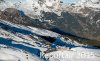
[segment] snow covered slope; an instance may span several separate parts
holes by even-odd
[[[90,47],[87,45],[80,44],[77,42],[75,42],[70,39],[69,38],[65,39],[66,38],[58,34],[48,30],[42,29],[37,28],[28,26],[20,25],[12,23],[11,22],[0,19],[0,58],[1,56],[0,60],[3,61],[46,61],[44,60],[49,61],[64,61],[69,60],[74,61],[76,59],[80,61],[82,61],[83,57],[77,59],[76,56],[78,53],[82,54],[86,56],[88,55],[86,54],[88,54],[89,57],[93,57],[93,60],[95,61],[99,61],[100,59],[99,60],[100,56],[99,58],[100,52],[99,52],[100,50],[98,49],[92,49],[95,47],[90,46]],[[64,54],[64,55],[69,53],[69,55],[73,53],[75,55],[72,55],[74,58],[67,59],[63,57],[61,56],[63,55],[59,55],[59,53]],[[91,60],[91,58],[84,57],[86,58],[83,59],[90,60]],[[90,53],[90,52],[94,52],[93,53],[93,55],[92,55],[87,53]],[[58,55],[59,56],[58,58],[54,55]],[[50,42],[47,41],[52,41],[52,43]],[[63,53],[60,52],[64,51],[63,52]],[[95,56],[92,56],[94,55],[95,53]],[[84,53],[81,52],[83,51]],[[53,58],[51,57],[54,56]],[[79,55],[78,57],[80,57]]]
[[[34,56],[27,52],[17,49],[12,48],[2,45],[0,45],[0,61],[41,61],[41,59],[34,55]]]
[[[46,40],[45,42],[41,39],[39,39],[41,35],[42,36],[46,36],[57,37],[60,35],[58,34],[47,30],[41,29],[40,29],[33,27],[28,27],[30,26],[26,27],[22,25],[19,25],[11,23],[7,21],[3,20],[0,19],[0,60],[3,61],[42,61],[43,59],[44,58],[40,58],[40,55],[43,50],[43,52],[46,51],[49,47],[47,43],[47,45],[45,44]]]

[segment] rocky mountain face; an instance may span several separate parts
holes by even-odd
[[[84,8],[82,4],[81,5],[73,4],[66,5],[65,3],[65,5],[61,3],[60,2],[59,0],[55,0],[51,2],[52,1],[43,0],[40,1],[36,0],[38,1],[33,1],[34,3],[32,6],[33,6],[31,12],[32,10],[33,10],[33,12],[30,13],[32,14],[32,16],[29,15],[31,14],[27,12],[27,15],[25,9],[27,8],[24,8],[24,10],[20,9],[20,5],[19,8],[13,8],[9,6],[5,9],[0,11],[1,12],[0,15],[1,19],[2,19],[13,22],[14,23],[20,24],[28,26],[34,26],[34,27],[46,29],[51,30],[60,34],[65,35],[70,35],[70,34],[75,36],[88,39],[93,40],[98,40],[99,42],[100,38],[100,31],[99,33],[100,29],[100,8],[98,7],[99,8],[92,7],[85,5],[84,4]],[[95,3],[97,2],[93,3],[92,4],[92,5],[95,4],[99,5],[99,3]],[[56,5],[57,6],[53,6],[54,3],[57,3]],[[84,1],[88,3],[90,1]],[[21,6],[23,5],[20,1]],[[38,15],[34,15],[36,13]],[[83,1],[80,2],[83,3]],[[58,4],[57,2],[58,2],[60,3]],[[41,8],[38,7],[42,6],[41,7]],[[34,11],[35,10],[37,11],[34,12]],[[35,4],[38,3],[37,5]],[[30,6],[31,8],[31,5],[29,5]],[[33,0],[29,0],[31,1]],[[25,2],[24,4],[26,4]]]

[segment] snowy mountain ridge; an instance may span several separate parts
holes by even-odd
[[[97,8],[100,9],[100,0],[80,0],[77,4],[77,5],[81,5],[82,7],[86,6],[87,7]]]
[[[19,1],[7,0],[8,1],[4,0],[6,2],[0,3],[0,10],[3,10],[7,8],[14,8],[24,11],[25,13],[26,14],[34,16],[35,15],[39,15],[37,16],[41,15],[41,11],[49,12],[58,10],[60,6],[60,1],[58,0],[51,0],[53,1],[45,0],[17,0]],[[34,13],[36,14],[31,14]]]
[[[79,2],[70,4],[68,5],[69,4],[65,5],[67,4],[63,5],[65,4],[61,3],[63,1],[57,0],[49,0],[51,1],[47,0],[16,0],[18,1],[9,0],[5,1],[7,0],[4,0],[5,2],[0,3],[0,10],[5,10],[7,8],[15,8],[19,10],[21,10],[26,14],[31,17],[34,18],[33,16],[41,17],[42,15],[42,11],[49,12],[53,12],[59,15],[61,15],[61,12],[67,9],[70,10],[70,8],[67,8],[67,6],[72,7],[74,6],[75,9],[72,10],[75,10],[75,12],[80,10],[79,9],[86,7],[89,7],[93,9],[93,7],[95,11],[96,10],[100,9],[100,5],[99,7],[100,3],[100,1],[98,0],[93,1],[95,0],[80,0]],[[33,13],[35,14],[32,14]]]

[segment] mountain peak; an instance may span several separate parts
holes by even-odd
[[[80,0],[77,5],[79,5],[89,7],[96,8],[100,8],[100,0]]]

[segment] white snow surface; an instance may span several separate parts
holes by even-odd
[[[0,61],[20,61],[18,60],[23,61],[40,61],[42,60],[38,57],[34,55],[34,56],[29,53],[28,53],[24,51],[20,50],[16,49],[18,50],[15,49],[15,50],[7,47],[5,48],[0,48]]]
[[[78,47],[76,48],[72,48],[71,50],[67,49],[64,49],[53,52],[46,54],[45,56],[48,60],[49,61],[100,61],[100,49],[89,49]]]

